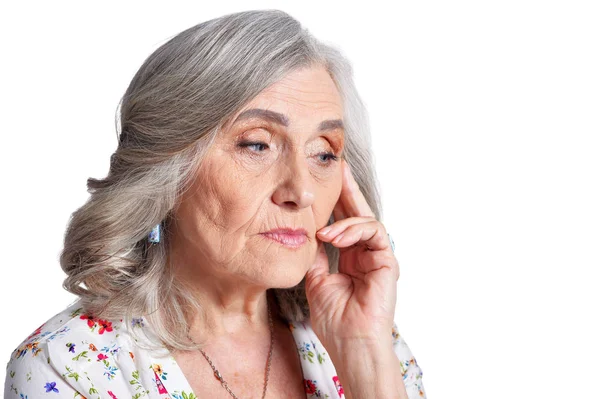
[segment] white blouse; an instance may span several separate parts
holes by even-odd
[[[7,366],[4,398],[30,399],[43,398],[100,398],[125,399],[152,398],[193,399],[197,398],[174,358],[165,347],[162,352],[150,351],[139,346],[140,341],[131,332],[136,329],[144,329],[144,333],[151,337],[147,320],[142,317],[134,319],[129,327],[123,320],[100,320],[82,312],[81,304],[77,301],[45,322],[30,335],[13,352]],[[312,329],[309,321],[289,323],[301,361],[305,389],[307,398],[344,398],[343,388],[327,352]],[[404,383],[410,399],[426,398],[422,380],[422,372],[405,341],[399,334],[395,323],[391,335],[394,350],[401,363]]]

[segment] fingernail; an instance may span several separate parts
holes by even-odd
[[[331,231],[331,228],[330,227],[326,227],[324,228],[317,233],[324,236]]]

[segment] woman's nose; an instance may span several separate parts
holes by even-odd
[[[278,176],[280,177],[279,184],[276,188],[273,194],[273,201],[280,206],[293,206],[300,209],[311,206],[315,200],[314,183],[313,178],[308,167],[306,157],[303,153],[288,157],[282,164],[277,166],[279,170]]]

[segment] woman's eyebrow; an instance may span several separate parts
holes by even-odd
[[[244,111],[238,115],[232,125],[247,119],[256,118],[264,119],[286,127],[289,126],[289,119],[284,114],[265,109],[257,108],[253,108]],[[325,131],[339,129],[344,129],[344,125],[342,119],[333,119],[329,120],[325,120],[320,123],[318,127],[318,131]]]

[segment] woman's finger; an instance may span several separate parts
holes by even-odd
[[[342,248],[351,246],[357,244],[364,245],[368,250],[377,251],[391,249],[390,243],[385,229],[380,222],[370,219],[369,221],[365,222],[354,223],[348,226],[335,236],[332,236],[331,242],[334,246]],[[356,218],[351,219],[356,220]]]
[[[342,191],[340,197],[340,199],[348,217],[356,216],[375,217],[373,212],[367,202],[352,174],[350,168],[345,160],[342,160],[344,167]]]
[[[326,234],[322,234],[322,229],[318,231],[319,237],[323,239],[328,241],[334,239],[337,235],[341,233],[345,230],[351,225],[361,223],[376,221],[376,219],[369,217],[358,217],[342,218],[338,221],[336,215],[336,221],[330,225],[325,227],[329,228]]]
[[[317,254],[315,260],[312,265],[307,272],[306,277],[306,284],[312,287],[314,282],[326,277],[329,276],[329,264],[327,255],[324,246],[323,242],[319,241],[318,246]]]

